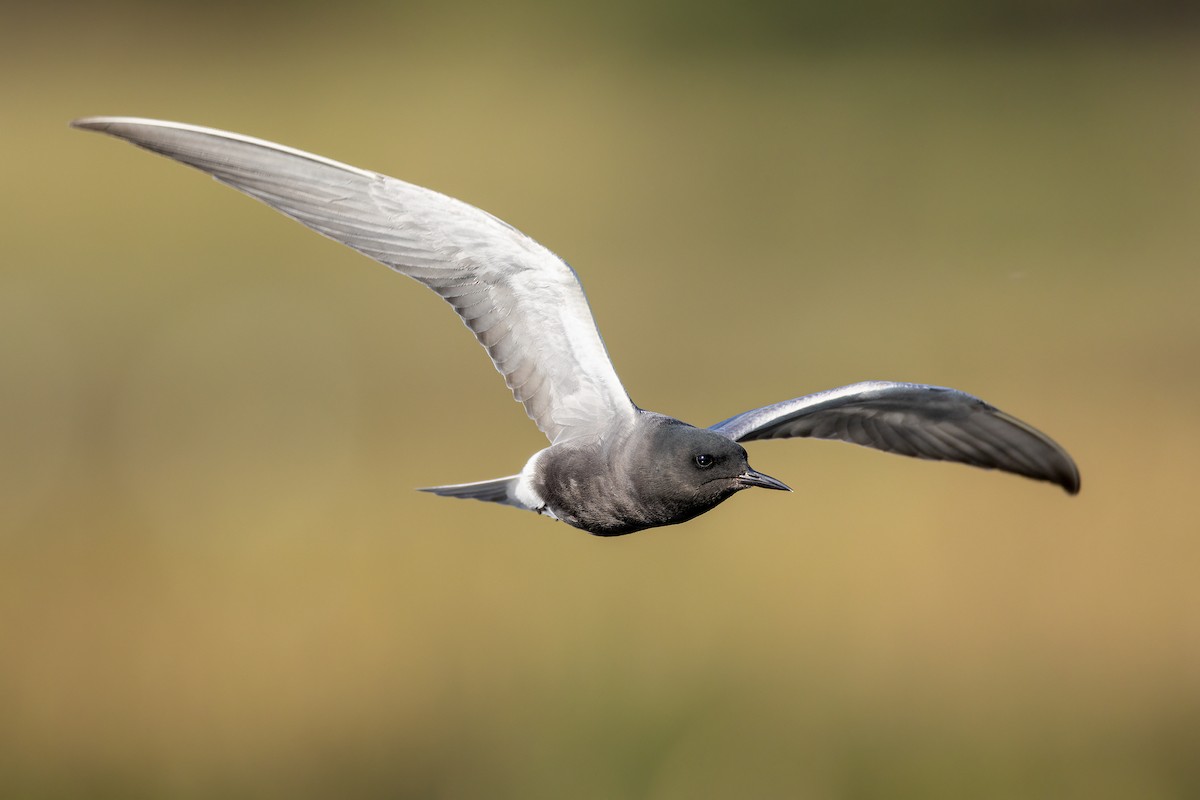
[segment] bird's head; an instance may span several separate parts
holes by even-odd
[[[657,425],[645,441],[644,457],[638,462],[645,465],[645,474],[638,477],[637,486],[643,502],[661,509],[660,514],[674,522],[682,522],[710,509],[742,489],[757,487],[791,491],[784,483],[750,468],[745,449],[738,443],[720,434],[672,420],[666,424]]]

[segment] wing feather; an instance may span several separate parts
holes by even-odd
[[[75,127],[107,133],[204,171],[220,181],[263,202],[312,229],[423,283],[450,303],[484,347],[531,418],[552,442],[601,431],[617,418],[632,418],[636,412],[609,360],[577,276],[567,264],[544,247],[497,218],[463,202],[411,184],[277,144],[217,130],[171,122],[123,117],[96,117],[75,121]]]
[[[804,437],[840,440],[894,453],[927,459],[957,462],[992,469],[998,469],[1057,484],[1073,495],[1081,489],[1078,467],[1064,449],[1040,431],[973,396],[953,389],[910,383],[864,382],[751,410],[710,427],[736,441]]]

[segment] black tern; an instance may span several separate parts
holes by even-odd
[[[1080,490],[1080,472],[1065,450],[1040,431],[969,394],[938,386],[880,381],[863,382],[754,409],[702,429],[637,407],[626,393],[608,357],[576,273],[565,261],[500,219],[463,202],[422,187],[274,143],[223,131],[167,121],[124,117],[89,117],[73,122],[74,127],[106,133],[201,170],[324,235],[424,284],[450,303],[487,352],[519,403],[551,443],[532,456],[518,474],[493,480],[423,489],[438,495],[499,503],[543,514],[596,535],[613,536],[691,520],[749,486],[791,491],[785,484],[750,467],[741,441],[798,437],[840,440],[903,455],[1001,470],[1057,484],[1073,495]]]

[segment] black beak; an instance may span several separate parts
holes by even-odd
[[[787,485],[776,479],[752,469],[746,469],[748,470],[735,478],[741,488],[758,487],[777,490],[792,491]]]

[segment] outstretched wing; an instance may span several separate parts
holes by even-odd
[[[748,411],[714,425],[710,429],[737,441],[798,437],[810,437],[845,441],[893,453],[928,459],[958,462],[985,468],[998,469],[1057,484],[1073,495],[1081,489],[1078,469],[1065,450],[1040,431],[975,397],[953,389],[909,383],[863,382]]]
[[[217,130],[170,122],[124,117],[95,117],[74,121],[75,127],[107,133],[199,169],[317,231],[419,281],[448,301],[487,351],[515,397],[552,443],[601,430],[616,418],[636,413],[610,362],[574,270],[552,252],[499,219],[466,203],[418,186],[270,142]]]

